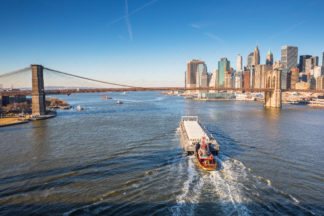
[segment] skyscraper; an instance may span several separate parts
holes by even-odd
[[[237,58],[237,64],[236,71],[242,71],[242,56],[238,55]]]
[[[219,87],[224,87],[225,81],[225,73],[226,71],[230,71],[230,61],[227,60],[227,58],[221,58],[220,62],[219,60],[218,63],[218,83]]]
[[[305,72],[306,60],[307,59],[311,58],[313,56],[309,55],[301,55],[299,59],[299,72]]]
[[[281,63],[284,69],[285,68],[288,69],[289,72],[292,68],[296,68],[297,67],[298,53],[298,47],[292,46],[283,46],[281,49]]]
[[[312,56],[314,57],[310,57],[309,59],[306,59],[305,64],[305,71],[308,77],[309,78],[313,76],[314,75],[314,71],[313,70],[315,66],[318,66],[318,57],[316,56]]]
[[[273,63],[273,55],[271,51],[271,49],[269,49],[269,50],[266,57],[266,65],[271,65],[272,67]]]
[[[197,77],[198,65],[203,64],[201,65],[205,65],[205,62],[203,61],[193,59],[193,60],[188,61],[187,64],[186,81],[186,87],[191,88],[196,86],[197,80],[196,82]]]
[[[324,68],[324,51],[322,54],[322,65]]]
[[[197,65],[196,82],[196,87],[207,87],[208,83],[207,67],[206,64],[202,63],[200,63]]]
[[[247,66],[248,68],[252,67],[253,63],[254,53],[252,52],[248,55],[247,60]]]
[[[260,64],[260,53],[258,47],[258,46],[257,44],[254,50],[254,56],[253,60],[254,58],[253,65],[255,66]]]

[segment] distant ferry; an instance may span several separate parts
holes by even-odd
[[[116,104],[123,104],[123,102],[119,100],[117,100]]]
[[[217,155],[219,150],[219,146],[217,142],[212,135],[208,133],[204,126],[204,129],[199,121],[197,116],[182,116],[180,123],[181,145],[184,150],[188,155],[195,154],[198,164],[202,169],[207,170],[215,170],[217,166],[216,160],[215,156]]]

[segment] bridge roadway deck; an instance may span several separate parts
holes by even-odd
[[[273,91],[273,89],[259,88],[195,88],[173,87],[135,87],[133,88],[99,88],[77,89],[65,89],[49,90],[45,90],[45,94],[47,95],[64,94],[87,93],[106,92],[113,92],[136,91],[168,91],[193,90],[191,91],[198,90],[205,90],[228,91],[233,91],[256,92],[269,92]],[[0,96],[19,96],[17,95],[23,96],[32,95],[32,91],[30,90],[23,90],[21,91],[0,91]],[[301,92],[320,93],[324,93],[324,90],[314,90],[291,89],[287,90],[282,90],[282,92]]]

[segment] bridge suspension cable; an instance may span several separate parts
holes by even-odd
[[[31,70],[31,68],[29,67],[28,67],[18,70],[10,72],[3,74],[0,75],[0,79],[1,78],[13,75],[20,73],[25,72],[29,70]]]
[[[85,77],[72,74],[56,70],[44,67],[45,70],[46,68],[46,70],[61,74],[73,77],[82,79],[95,82],[106,84],[117,86],[123,87],[134,88],[139,88],[141,87],[137,87],[129,85],[122,84],[110,82],[98,80],[90,78]]]

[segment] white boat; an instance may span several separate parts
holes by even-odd
[[[116,104],[123,104],[123,102],[119,100],[117,100]]]
[[[80,111],[84,109],[82,106],[79,105],[75,108],[79,111]]]

